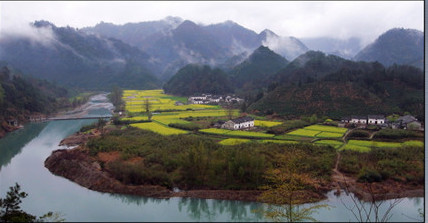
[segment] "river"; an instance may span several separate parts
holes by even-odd
[[[51,152],[60,148],[58,144],[64,138],[77,131],[83,126],[96,121],[97,120],[67,120],[63,121],[52,121],[45,123],[28,123],[24,128],[8,134],[0,140],[0,196],[4,198],[8,188],[18,182],[23,190],[30,195],[23,200],[22,206],[23,210],[34,215],[41,216],[49,211],[60,212],[67,221],[218,221],[267,221],[260,214],[253,211],[265,207],[265,205],[253,202],[227,201],[207,199],[179,198],[159,199],[95,192],[80,186],[64,178],[53,175],[44,167],[44,162]],[[350,197],[343,193],[338,197],[330,192],[327,200],[319,203],[330,205],[330,209],[321,209],[313,217],[320,221],[356,221],[351,212],[345,208],[343,204],[352,205]],[[393,209],[391,221],[415,221],[419,218],[418,209],[424,209],[424,198],[405,198]],[[109,114],[112,107],[110,103],[106,103],[105,95],[99,95],[92,98],[89,104],[85,106],[87,110],[86,116],[93,116]]]

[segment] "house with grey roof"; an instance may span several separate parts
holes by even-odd
[[[221,128],[233,130],[244,129],[254,127],[254,118],[247,116],[243,117],[242,117],[230,120],[224,123],[221,127]]]

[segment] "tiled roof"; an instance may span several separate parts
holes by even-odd
[[[238,118],[232,120],[234,123],[238,124],[251,121],[254,121],[254,118],[247,116]]]
[[[385,116],[383,115],[368,115],[368,119],[385,119]]]

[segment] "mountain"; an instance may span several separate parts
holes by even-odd
[[[339,39],[327,37],[319,37],[315,38],[300,38],[300,41],[311,50],[316,51],[321,51],[328,54],[332,54],[347,59],[352,59],[362,48],[362,44],[360,39],[355,37],[350,38],[346,39]]]
[[[11,65],[32,76],[53,81],[64,86],[74,87],[88,89],[109,90],[114,84],[124,88],[149,89],[155,88],[160,86],[159,80],[152,75],[151,67],[154,65],[150,61],[150,56],[138,49],[130,46],[119,40],[111,38],[107,39],[96,35],[90,35],[70,27],[57,27],[51,23],[44,21],[37,21],[30,25],[28,33],[4,35],[0,40],[0,59],[6,61]]]
[[[272,81],[280,83],[290,83],[299,84],[313,82],[322,78],[326,75],[339,70],[341,66],[345,63],[350,62],[342,58],[334,55],[327,55],[322,52],[318,51],[309,51],[301,55],[288,64],[285,68],[282,69],[272,76]]]
[[[107,38],[114,38],[122,41],[138,48],[143,49],[147,47],[145,39],[159,32],[167,32],[175,28],[184,21],[178,17],[166,17],[165,19],[157,21],[153,21],[134,23],[127,23],[123,25],[117,25],[110,23],[101,22],[93,27],[87,27],[80,29],[89,34],[98,34]]]
[[[164,86],[165,93],[183,96],[189,96],[202,93],[219,94],[232,93],[233,89],[230,83],[230,81],[226,73],[219,69],[212,69],[206,65],[190,64],[180,69]]]
[[[284,70],[290,70],[292,74],[296,74],[292,82],[287,78],[277,84],[275,88],[271,88],[264,96],[250,105],[248,111],[267,114],[275,113],[292,117],[298,115],[308,115],[317,114],[339,119],[343,116],[377,114],[387,114],[409,112],[424,120],[424,74],[420,69],[406,65],[397,65],[386,68],[378,62],[356,62],[339,58],[331,55],[327,56],[317,52],[311,52],[312,56],[304,63],[298,58],[290,63]],[[313,68],[319,66],[319,71]],[[303,77],[299,79],[295,79],[299,76]]]
[[[374,43],[371,44],[366,47],[357,54],[354,59],[358,61],[378,61],[384,65],[389,66],[395,63],[398,64],[405,64],[414,66],[423,69],[424,55],[424,33],[418,30],[412,29],[395,28],[390,30],[389,30],[377,38]]]
[[[263,46],[260,46],[244,61],[238,65],[233,68],[229,73],[236,87],[239,88],[245,87],[246,88],[261,88],[267,86],[269,78],[270,77],[288,64],[287,60],[274,52],[267,47]]]
[[[69,105],[69,101],[66,97],[68,96],[68,91],[51,83],[44,80],[40,80],[23,75],[16,71],[12,67],[4,65],[6,63],[0,63],[5,66],[0,66],[0,137],[4,136],[5,133],[11,131],[14,127],[10,125],[9,120],[16,120],[20,123],[27,121],[29,116],[33,114],[47,114],[55,112],[59,107],[63,108]]]
[[[294,37],[282,37],[267,29],[263,31],[258,35],[258,38],[261,42],[261,44],[267,47],[268,47],[288,60],[293,60],[298,56],[308,51],[309,49],[298,39]]]
[[[226,21],[222,23],[207,25],[197,24],[188,20],[182,20],[176,17],[170,17],[164,20],[132,24],[118,25],[101,23],[94,27],[88,27],[82,30],[89,33],[95,33],[106,36],[114,37],[139,48],[151,56],[150,61],[157,65],[153,69],[159,78],[166,81],[182,67],[190,63],[206,64],[212,66],[216,66],[228,69],[238,64],[261,45],[267,46],[272,50],[289,60],[291,60],[308,50],[306,46],[297,39],[293,37],[281,37],[270,31],[266,30],[258,34],[232,21]]]

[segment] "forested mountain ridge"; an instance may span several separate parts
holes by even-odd
[[[57,27],[51,23],[44,21],[37,21],[29,27],[33,35],[13,35],[5,36],[0,39],[0,59],[6,61],[11,65],[21,70],[25,73],[38,78],[54,81],[64,86],[88,89],[108,90],[115,85],[126,88],[147,89],[156,88],[160,86],[160,81],[151,74],[150,67],[154,64],[150,62],[150,56],[145,53],[118,40],[114,39],[106,39],[93,35],[89,35],[70,27]]]
[[[281,69],[285,67],[288,63],[286,59],[275,53],[267,47],[263,46],[259,46],[245,61],[232,68],[231,72],[228,72],[231,77],[233,83],[236,88],[260,88],[264,87],[268,85],[268,81],[270,77]]]
[[[423,69],[424,65],[424,33],[418,30],[412,29],[394,28],[379,36],[374,42],[363,49],[355,56],[354,60],[369,61],[377,61],[381,63],[385,66],[389,66],[395,64],[405,64],[414,66]]]
[[[180,69],[163,87],[165,93],[176,95],[184,96],[188,96],[195,95],[203,93],[208,93],[220,95],[223,94],[230,93],[234,91],[228,75],[220,69],[216,68],[212,69],[209,65],[190,64]]]
[[[57,86],[45,80],[40,80],[26,76],[12,70],[12,68],[7,66],[1,66],[0,69],[0,138],[7,132],[12,130],[13,126],[9,125],[8,120],[15,120],[20,123],[28,121],[28,117],[33,114],[50,114],[57,111],[57,109],[66,107],[71,105],[69,100],[67,99],[69,92],[65,89]]]
[[[409,111],[423,121],[424,96],[423,91],[424,75],[420,69],[406,65],[396,65],[386,68],[378,62],[355,62],[317,52],[309,52],[293,61],[276,75],[276,80],[262,98],[253,103],[247,110],[257,113],[268,114],[275,113],[288,116],[317,114],[337,118],[352,115],[387,114]]]

